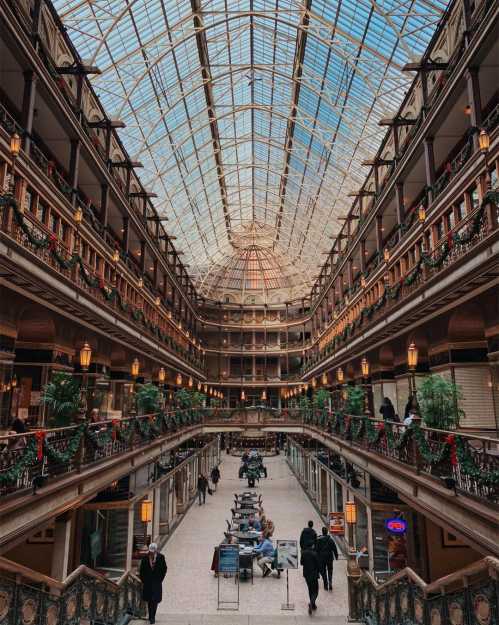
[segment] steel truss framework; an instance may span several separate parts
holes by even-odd
[[[365,176],[361,161],[374,155],[384,134],[376,122],[397,110],[411,78],[400,70],[405,63],[421,57],[448,2],[436,0],[235,0],[54,0],[56,6],[82,57],[99,66],[102,73],[91,79],[109,115],[126,121],[122,137],[131,155],[144,163],[142,178],[147,187],[158,194],[157,210],[170,218],[169,225],[201,292],[210,297],[221,298],[225,289],[261,290],[265,299],[271,290],[282,289],[282,300],[307,293],[333,237],[349,205],[346,194],[359,188]],[[244,254],[234,242],[234,234],[250,228],[254,240]],[[255,267],[263,274],[261,280],[254,279]],[[252,262],[255,249],[259,249],[256,265]]]

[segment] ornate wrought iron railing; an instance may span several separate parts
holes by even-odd
[[[53,625],[80,625],[84,623],[104,625],[118,625],[125,622],[126,615],[143,618],[145,610],[141,595],[142,585],[138,577],[127,570],[118,581],[113,581],[82,564],[62,582],[0,557],[0,623],[7,625],[22,623]]]
[[[368,572],[361,572],[355,567],[348,567],[350,619],[372,625],[420,625],[444,623],[459,625],[483,625],[497,623],[498,613],[499,589],[498,577],[499,569],[499,559],[487,557],[467,567],[428,584],[423,581],[411,568],[405,568],[380,585]]]

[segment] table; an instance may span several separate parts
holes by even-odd
[[[230,531],[229,534],[236,538],[240,541],[244,541],[252,543],[257,542],[260,536],[261,536],[261,532],[257,532],[243,531],[237,530],[235,531]]]
[[[252,508],[238,508],[240,509],[235,509],[235,513],[240,516],[247,516],[254,515],[258,511]]]

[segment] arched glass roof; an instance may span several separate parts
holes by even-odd
[[[55,0],[55,5],[82,57],[99,67],[102,73],[91,79],[110,117],[122,119],[128,125],[120,134],[131,156],[145,164],[140,176],[148,189],[157,193],[156,209],[169,218],[168,227],[199,285],[204,283],[213,266],[225,266],[234,256],[233,233],[254,223],[263,224],[283,267],[295,264],[304,269],[303,290],[309,288],[330,247],[330,237],[337,233],[350,203],[346,194],[360,187],[366,172],[360,162],[374,155],[384,134],[377,121],[396,112],[411,78],[400,70],[405,63],[421,57],[448,2],[436,0],[229,0]]]

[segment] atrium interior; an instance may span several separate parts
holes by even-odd
[[[347,625],[499,625],[499,5],[489,0],[0,0],[0,625],[121,625],[144,622],[171,625]]]

